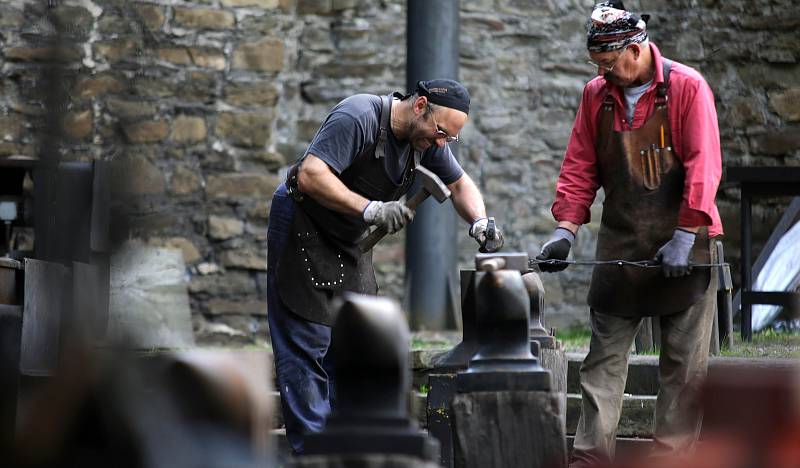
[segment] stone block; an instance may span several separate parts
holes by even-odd
[[[21,145],[13,143],[0,142],[0,156],[9,156],[22,155],[32,157],[37,156],[37,148],[30,145]]]
[[[358,4],[358,0],[332,0],[331,9],[334,11],[338,11],[346,9],[355,8]]]
[[[235,26],[235,16],[230,12],[216,9],[200,8],[175,7],[174,12],[173,21],[174,25],[186,28],[195,29],[226,29]]]
[[[751,147],[753,153],[762,154],[773,156],[791,156],[800,152],[800,128],[796,126],[769,130],[767,133],[750,137]]]
[[[153,195],[162,194],[165,190],[165,179],[161,170],[145,155],[131,152],[119,158],[114,159],[111,164],[112,182],[111,186],[114,193],[125,195]]]
[[[255,7],[265,9],[273,9],[277,8],[280,4],[279,0],[220,0],[221,5],[225,7]]]
[[[766,117],[759,101],[753,95],[748,96],[741,96],[732,98],[730,102],[730,106],[727,111],[727,117],[725,121],[728,125],[734,128],[743,128],[756,125],[763,125],[766,121]]]
[[[168,238],[152,238],[148,239],[148,245],[170,249],[173,249],[181,251],[185,264],[192,264],[197,262],[202,259],[202,257],[198,249],[191,240],[183,237],[172,237]]]
[[[72,6],[61,4],[56,7],[52,12],[55,21],[62,26],[61,33],[64,37],[81,42],[86,41],[89,37],[93,28],[94,19],[91,13],[87,9],[77,6]]]
[[[266,259],[266,250],[259,251],[244,249],[239,250],[230,250],[223,252],[220,256],[223,265],[228,268],[234,268],[254,270],[267,270]]]
[[[128,87],[125,82],[110,74],[104,73],[93,76],[79,79],[74,88],[74,94],[81,99],[91,99],[109,93],[117,93],[125,91]]]
[[[175,94],[181,99],[191,101],[196,101],[210,104],[215,102],[217,94],[216,87],[217,79],[214,73],[210,73],[199,71],[193,71],[187,74],[186,79],[177,84]]]
[[[143,24],[149,29],[153,31],[161,30],[165,20],[165,14],[163,6],[147,3],[137,3],[132,4],[133,9],[135,10]]]
[[[7,141],[16,141],[20,140],[25,130],[24,121],[19,114],[12,114],[10,115],[0,115],[0,140]]]
[[[268,72],[277,72],[283,69],[284,53],[284,44],[282,40],[276,39],[266,39],[255,43],[247,43],[239,45],[233,52],[233,57],[232,68],[238,70],[246,70]]]
[[[156,78],[147,78],[141,77],[132,82],[136,94],[150,98],[160,98],[171,97],[180,91],[180,86],[176,86],[174,83],[167,80]]]
[[[269,169],[276,169],[286,164],[286,158],[280,153],[268,151],[256,151],[248,154],[249,158],[262,164]]]
[[[245,147],[263,147],[267,142],[271,134],[271,127],[272,119],[268,116],[261,113],[252,112],[234,113],[227,112],[219,114],[217,123],[216,132],[217,136],[230,142],[235,145]]]
[[[22,11],[12,6],[2,5],[4,6],[0,6],[0,28],[17,28],[24,23],[24,16]]]
[[[190,65],[192,62],[188,49],[184,48],[169,47],[167,48],[161,48],[156,51],[156,56],[161,60],[178,65]]]
[[[800,121],[800,93],[800,87],[795,87],[789,89],[769,92],[769,100],[770,108],[786,121],[791,122],[796,122]]]
[[[65,136],[70,139],[77,140],[82,140],[91,136],[93,129],[93,113],[91,109],[80,111],[67,113],[64,117],[63,126]]]
[[[197,143],[206,139],[207,131],[205,121],[202,117],[180,115],[173,120],[172,127],[172,132],[170,137],[173,142],[180,143]]]
[[[93,46],[94,53],[94,57],[102,59],[111,62],[116,62],[121,61],[127,58],[131,58],[139,52],[139,46],[133,39],[125,38],[120,39],[115,39],[95,42]]]
[[[214,69],[220,71],[225,70],[226,66],[226,59],[223,51],[217,49],[202,47],[193,47],[188,50],[192,63],[198,67]]]
[[[228,173],[209,176],[206,183],[206,193],[210,198],[219,199],[260,198],[265,199],[270,197],[280,182],[277,176],[271,174],[251,173]]]
[[[621,414],[617,429],[617,436],[630,437],[652,437],[656,396],[626,395],[623,400]],[[567,394],[567,410],[566,429],[567,433],[575,434],[581,410],[581,394]]]
[[[267,305],[266,300],[262,301],[236,301],[224,299],[213,299],[207,302],[207,310],[210,315],[227,315],[232,314],[236,315],[259,316],[267,316]]]
[[[230,270],[220,274],[210,273],[193,276],[189,285],[189,291],[194,294],[207,294],[211,296],[226,296],[248,294],[252,294],[256,292],[257,288],[254,280],[249,272],[238,270]],[[198,264],[198,271],[203,270],[208,272],[209,264]]]
[[[246,215],[247,213],[248,218],[265,220],[268,219],[269,212],[271,203],[271,194],[267,200],[258,200],[247,208]]]
[[[194,342],[189,301],[185,280],[185,266],[180,253],[174,250],[154,248],[134,242],[128,242],[111,257],[110,294],[108,337],[114,342],[124,343],[134,349],[177,348],[194,347]]]
[[[161,120],[159,121],[146,121],[129,124],[123,127],[124,132],[128,141],[135,144],[140,143],[157,143],[165,140],[169,132],[169,124],[165,121]]]
[[[309,14],[322,15],[331,14],[333,7],[333,0],[297,0],[297,12],[300,14]]]
[[[4,50],[4,55],[7,60],[16,61],[47,61],[56,60],[68,62],[80,61],[84,55],[80,49],[68,47],[59,47],[55,48],[49,47],[9,47]]]
[[[157,111],[156,105],[149,102],[138,100],[127,100],[115,98],[108,98],[105,102],[107,110],[113,115],[124,120],[130,120],[145,117],[152,117]]]
[[[190,194],[199,191],[202,187],[202,182],[200,176],[190,169],[183,166],[177,166],[173,171],[170,181],[170,191],[175,194],[182,195]]]
[[[275,106],[278,99],[278,90],[274,83],[270,81],[260,81],[251,83],[230,83],[226,84],[224,92],[224,98],[226,102],[232,105],[240,107],[248,107]]]
[[[208,220],[208,231],[211,238],[218,240],[223,240],[242,235],[244,231],[244,224],[241,220],[234,218],[211,215]]]

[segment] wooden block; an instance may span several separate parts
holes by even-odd
[[[499,392],[480,392],[456,394],[452,407],[455,468],[558,467],[566,466],[567,457],[565,436],[559,413],[558,394],[546,392],[503,391]]]

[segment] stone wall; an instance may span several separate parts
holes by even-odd
[[[69,97],[65,108],[63,158],[113,160],[118,212],[129,221],[118,232],[184,251],[197,341],[247,343],[266,340],[265,256],[268,203],[286,165],[302,153],[330,105],[355,92],[381,93],[405,87],[405,2],[398,0],[50,0],[8,0],[0,3],[0,156],[37,155],[42,143],[43,99],[47,88],[40,74],[54,56],[47,38],[60,31],[58,55],[67,70],[60,84]],[[463,132],[459,159],[483,190],[491,214],[497,217],[513,250],[537,250],[554,225],[549,212],[557,173],[583,86],[594,72],[585,62],[584,27],[593,1],[461,0],[461,78],[473,95],[471,118]],[[716,94],[726,165],[800,165],[800,31],[800,15],[791,0],[727,1],[705,0],[627,1],[629,9],[651,13],[650,36],[667,56],[699,68]],[[585,322],[588,268],[573,268],[560,275],[546,275],[551,326],[566,327]],[[376,248],[377,270],[386,295],[402,296],[403,239],[401,234]],[[738,189],[724,182],[720,191],[720,207],[726,227],[729,257],[738,256]],[[784,199],[760,201],[754,211],[756,241],[762,243],[780,215]],[[577,258],[592,259],[600,207],[593,208],[594,222],[581,230],[575,251]],[[475,245],[459,228],[461,264],[467,266]]]

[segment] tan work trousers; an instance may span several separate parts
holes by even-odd
[[[660,387],[656,401],[653,456],[690,451],[698,438],[702,421],[702,411],[696,398],[698,389],[707,371],[709,348],[716,305],[717,272],[712,269],[709,287],[702,299],[685,311],[677,314],[652,318],[660,321],[661,345],[659,360]],[[620,418],[627,375],[629,353],[642,319],[607,315],[592,310],[590,314],[592,334],[589,351],[580,369],[582,396],[581,413],[575,438],[571,467],[610,461],[614,455],[617,426]]]

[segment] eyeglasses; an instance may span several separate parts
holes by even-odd
[[[618,63],[624,54],[628,49],[629,46],[625,46],[617,57],[610,66],[604,65],[596,62],[590,59],[586,62],[596,68],[605,69],[608,73],[612,72],[614,68]]]
[[[452,136],[450,135],[439,127],[435,119],[433,109],[428,104],[428,111],[430,114],[434,124],[436,128],[436,139],[444,138],[446,143],[459,143],[460,139],[459,135]]]

